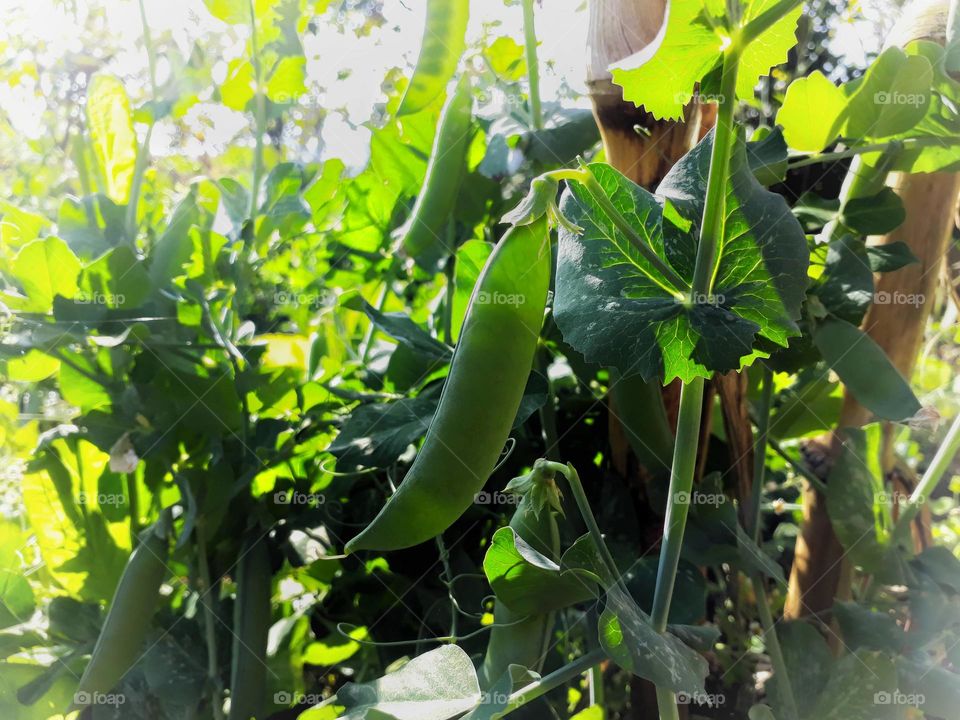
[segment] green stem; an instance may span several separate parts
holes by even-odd
[[[700,428],[705,381],[701,376],[682,386],[664,529],[651,617],[653,627],[662,634],[666,630],[690,501],[678,502],[682,498],[690,498],[699,448]],[[726,188],[732,149],[736,132],[734,117],[736,105],[736,85],[740,47],[735,43],[724,54],[719,104],[692,288],[694,294],[709,295],[712,288],[715,267],[724,230],[726,203]],[[679,716],[674,693],[657,687],[658,706],[662,720],[673,720]]]
[[[822,494],[826,493],[826,487],[825,483],[801,463],[787,453],[785,449],[776,441],[768,437],[767,440],[768,446],[779,456],[790,465],[793,470],[808,481],[816,490]]]
[[[522,0],[524,34],[526,61],[527,65],[529,101],[532,127],[536,130],[543,129],[543,119],[539,83],[539,67],[537,51],[537,42],[534,11],[534,0]]]
[[[782,0],[749,22],[743,29],[741,35],[741,47],[746,47],[760,35],[797,7],[802,4],[804,0]]]
[[[945,145],[950,146],[960,144],[960,137],[920,137],[854,146],[841,151],[837,151],[813,154],[788,163],[788,169],[792,170],[811,165],[851,158],[864,154],[879,152],[884,152],[892,148],[900,148],[904,151],[939,145]]]
[[[255,83],[255,133],[256,131],[253,172],[251,187],[249,216],[254,219],[258,205],[259,189],[263,171],[263,138],[265,131],[265,118],[266,106],[262,85],[263,77],[257,28],[257,20],[253,0],[248,0],[250,16],[251,32],[251,51]]]
[[[449,345],[454,345],[453,331],[452,327],[453,323],[453,311],[455,299],[456,271],[455,273],[456,253],[452,253],[449,257],[444,267],[444,271],[446,286],[443,309],[443,315],[442,319],[444,340]]]
[[[763,365],[761,396],[759,412],[757,418],[757,434],[754,452],[754,465],[752,491],[748,517],[749,521],[746,528],[748,534],[753,537],[755,542],[759,543],[761,508],[761,499],[765,472],[766,450],[769,432],[769,421],[772,402],[773,378],[773,372],[767,365]]]
[[[136,471],[130,473],[126,473],[126,486],[128,502],[130,522],[131,547],[135,547],[140,530],[139,490],[137,483]]]
[[[618,584],[626,591],[618,568],[605,542],[601,531],[593,514],[576,469],[569,463],[565,465],[557,462],[547,462],[546,467],[563,475],[567,480],[581,515],[603,563],[606,576],[603,580],[607,586]]]
[[[604,651],[598,649],[590,652],[565,665],[551,673],[511,694],[505,708],[501,712],[501,717],[536,699],[567,682],[571,679],[585,672],[602,660],[607,659]]]
[[[762,576],[754,573],[751,578],[765,642],[774,670],[773,680],[780,686],[780,694],[785,705],[786,720],[798,720],[799,716],[792,684],[779,641],[770,609]]]
[[[661,633],[666,630],[669,612],[689,506],[689,502],[677,502],[690,497],[698,453],[704,384],[704,378],[696,378],[682,386],[678,417],[676,442],[673,457],[664,529],[664,537],[661,549],[651,617],[654,628]]]
[[[701,227],[693,283],[693,292],[709,296],[711,291],[719,249],[722,242],[726,207],[726,191],[732,147],[735,139],[734,113],[736,106],[736,85],[740,51],[732,47],[724,57],[722,73],[720,98],[708,177],[706,198]]]
[[[195,532],[197,556],[202,585],[200,598],[203,609],[205,635],[207,650],[207,664],[208,678],[214,695],[211,704],[215,720],[223,720],[222,704],[220,694],[220,677],[215,630],[215,619],[210,597],[213,588],[207,558],[206,545],[203,534],[204,530],[202,525],[198,525]]]
[[[766,465],[765,461],[773,390],[773,374],[770,368],[764,364],[762,380],[762,395],[757,420],[757,430],[754,443],[754,459],[755,457],[750,520],[751,524],[746,529],[758,546],[760,541],[760,500],[765,477]],[[758,573],[753,573],[751,578],[760,619],[764,632],[764,636],[774,670],[774,681],[779,685],[781,698],[785,704],[786,720],[800,720],[787,667],[784,660],[767,598],[763,577]]]
[[[953,460],[960,450],[960,414],[954,420],[944,439],[919,483],[903,507],[894,530],[894,537],[897,541],[908,533],[910,525],[935,489],[949,468]]]
[[[592,705],[599,707],[599,720],[606,720],[607,715],[605,705],[605,692],[602,665],[598,664],[592,667],[590,671],[590,682],[591,696],[590,701]]]
[[[549,376],[550,352],[545,346],[540,346],[537,353],[537,367],[547,380],[548,391],[547,400],[539,411],[539,417],[541,422],[542,434],[545,448],[544,457],[549,460],[555,462],[560,460],[554,388]]]

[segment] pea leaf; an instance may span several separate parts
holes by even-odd
[[[884,654],[860,651],[847,655],[835,663],[819,700],[808,717],[826,720],[882,720],[901,716],[901,708],[889,702],[889,698],[896,689],[897,676],[893,661]],[[883,702],[885,696],[888,702]]]
[[[824,358],[859,402],[883,420],[903,421],[911,417],[922,408],[907,382],[876,343],[857,327],[841,319],[829,318],[816,326],[813,335],[814,342]]]
[[[839,219],[845,226],[861,235],[880,235],[888,233],[897,227],[905,220],[906,212],[901,199],[891,187],[885,187],[879,193],[866,197],[852,198],[844,205]]]
[[[889,242],[881,245],[867,246],[866,251],[872,272],[892,272],[911,264],[919,262],[908,245],[901,241]]]
[[[12,262],[11,275],[20,283],[30,303],[22,309],[44,313],[51,309],[55,295],[71,298],[77,290],[77,280],[80,270],[80,262],[62,239],[53,236],[40,240],[35,240],[23,246]]]
[[[87,105],[87,119],[94,151],[105,182],[106,195],[117,204],[126,204],[129,198],[137,155],[137,144],[129,99],[120,81],[112,76],[98,75],[92,81],[88,92]]]
[[[874,283],[873,274],[863,241],[847,234],[838,239],[831,241],[828,247],[825,269],[816,292],[817,296],[826,308],[837,317],[852,323],[859,323],[870,305],[874,291]]]
[[[445,645],[415,657],[400,669],[371,682],[361,684],[347,683],[337,693],[337,704],[345,708],[340,720],[447,720],[471,709],[481,701],[481,695],[474,667],[468,655],[456,645]]]
[[[625,100],[631,101],[661,119],[681,119],[684,106],[692,99],[694,86],[720,63],[723,50],[729,42],[730,33],[719,3],[704,3],[699,0],[672,0],[667,7],[665,22],[652,42],[637,53],[619,62],[612,67],[613,82],[623,87]],[[768,74],[771,67],[786,61],[789,49],[796,43],[795,30],[802,8],[798,6],[757,37],[742,51],[736,92],[739,97],[752,97],[758,78]],[[744,25],[775,5],[777,0],[750,0],[745,7],[741,24]]]
[[[560,566],[538,552],[526,542],[511,527],[503,527],[495,533],[483,563],[484,571],[497,598],[516,614],[539,614],[564,608],[582,601],[597,597],[598,577],[589,571],[577,568],[562,570]]]
[[[842,126],[842,115],[847,103],[843,91],[817,69],[808,76],[794,80],[788,87],[781,107],[777,115],[777,123],[783,127],[784,137],[790,147],[801,152],[818,152],[831,143],[840,133]]]
[[[732,159],[727,194],[725,232],[718,254],[713,295],[687,299],[664,281],[584,189],[574,182],[564,193],[560,210],[571,222],[584,228],[582,235],[561,228],[555,303],[556,320],[566,340],[589,361],[616,367],[624,375],[638,373],[648,380],[657,378],[666,383],[678,376],[685,381],[739,368],[769,354],[758,345],[762,340],[785,347],[799,331],[796,325],[807,282],[808,249],[803,232],[782,197],[764,190],[750,171],[742,141],[738,142]],[[698,230],[702,213],[713,135],[709,136],[676,164],[653,196],[607,165],[595,164],[590,168],[616,208],[645,237],[652,250],[690,284],[692,280]]]
[[[599,629],[601,644],[615,662],[623,668],[662,687],[690,694],[702,693],[704,689],[703,681],[708,671],[707,661],[671,633],[658,633],[653,627],[648,616],[619,588],[613,587],[608,594],[606,607],[600,618]]]

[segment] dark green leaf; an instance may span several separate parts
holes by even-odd
[[[782,198],[763,189],[748,168],[742,142],[734,152],[727,198],[727,218],[712,296],[685,301],[678,289],[671,287],[610,220],[583,187],[574,182],[564,194],[561,210],[569,220],[585,229],[581,236],[561,228],[555,315],[565,339],[589,361],[615,366],[624,375],[639,373],[646,379],[685,380],[739,368],[769,354],[756,347],[760,338],[785,347],[798,330],[796,323],[806,287],[807,245],[802,231]],[[701,218],[712,136],[708,137],[673,167],[658,189],[662,199],[653,196],[605,164],[590,168],[616,207],[639,232],[654,252],[688,282],[692,279],[697,230]]]
[[[855,326],[840,319],[829,318],[818,324],[814,331],[814,341],[824,358],[859,402],[882,419],[901,421],[909,419],[922,408],[909,385],[875,341]]]
[[[849,235],[845,235],[838,239],[831,241],[828,247],[825,270],[816,294],[827,310],[837,317],[850,323],[859,324],[872,301],[874,292],[874,278],[863,240]]]
[[[919,262],[908,245],[901,241],[877,245],[868,245],[866,249],[872,272],[892,272],[911,264]]]
[[[901,199],[892,188],[886,187],[876,194],[868,197],[860,197],[849,200],[844,206],[840,216],[841,223],[851,230],[861,235],[884,235],[897,227],[905,220],[906,212]]]

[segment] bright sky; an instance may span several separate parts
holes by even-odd
[[[380,84],[389,67],[415,64],[426,4],[425,0],[386,0],[383,10],[386,22],[363,38],[329,23],[318,23],[318,35],[307,38],[308,77],[323,91],[308,97],[328,108],[344,109],[345,113],[329,115],[323,131],[324,146],[338,148],[336,154],[355,167],[364,163],[369,132],[356,126],[369,118],[375,104],[383,101]],[[553,98],[563,85],[583,93],[587,26],[585,0],[546,0],[536,10],[542,72],[542,97]],[[41,43],[54,55],[87,51],[79,45],[73,17],[64,7],[64,0],[0,0],[0,13],[18,20],[0,27],[0,47],[9,38],[16,44]],[[128,81],[133,77],[145,77],[139,12],[136,0],[99,0],[105,29],[120,40],[121,52],[113,58],[108,69]],[[209,14],[201,0],[146,0],[146,12],[156,36],[170,31],[182,52],[188,53],[194,39],[223,26]],[[248,125],[249,118],[212,103],[201,103],[191,111],[194,118],[206,120],[212,130],[186,150],[188,154],[216,153]],[[835,46],[854,65],[863,65],[865,53],[876,49],[875,22],[882,20],[882,13],[870,5],[860,7],[856,21],[838,23]],[[492,35],[507,34],[522,42],[521,10],[518,4],[508,7],[497,0],[475,0],[471,4],[470,37],[481,37],[483,28],[495,24]],[[43,103],[34,91],[0,85],[0,109],[10,117],[17,131],[27,137],[38,137],[45,131],[38,119]],[[163,155],[170,137],[161,125],[153,138],[152,151]],[[222,80],[229,54],[214,69],[214,79]],[[231,49],[234,57],[244,50],[239,43]],[[168,68],[160,65],[161,83]],[[341,78],[344,68],[352,71]]]

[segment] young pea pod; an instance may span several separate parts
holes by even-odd
[[[468,76],[464,73],[442,110],[424,181],[408,222],[399,230],[403,252],[428,270],[433,270],[446,251],[451,251],[445,240],[447,225],[455,205],[465,170],[467,152],[471,135],[472,105],[472,87]]]
[[[238,567],[237,582],[237,595],[234,611],[231,678],[231,700],[228,720],[246,720],[261,718],[266,690],[266,655],[268,635],[272,615],[271,602],[272,573],[266,541],[261,539],[252,544],[246,544]]]
[[[517,413],[534,359],[547,298],[551,271],[551,250],[545,217],[536,222],[509,230],[493,251],[475,285],[467,315],[436,412],[416,460],[399,487],[371,524],[347,545],[347,551],[366,550],[390,551],[422,543],[443,532],[467,510],[495,467]]]
[[[469,13],[469,0],[428,0],[426,19],[420,52],[414,74],[400,103],[398,115],[412,114],[424,108],[439,95],[455,72],[464,49]]]
[[[74,696],[73,708],[81,708],[91,703],[96,694],[110,692],[140,657],[144,641],[149,631],[160,588],[167,571],[169,518],[165,512],[156,523],[141,534],[141,542],[132,552],[110,604],[108,613],[95,645],[91,659],[84,671]]]
[[[549,647],[549,639],[554,625],[555,613],[551,612],[533,615],[525,615],[514,612],[497,599],[494,609],[494,627],[491,631],[486,653],[478,672],[481,691],[489,691],[512,663],[539,672]],[[560,495],[554,480],[554,473],[536,465],[530,474],[513,480],[505,490],[522,496],[509,525],[518,536],[539,553],[555,561],[559,560],[560,550],[559,531],[555,516],[560,510]]]

